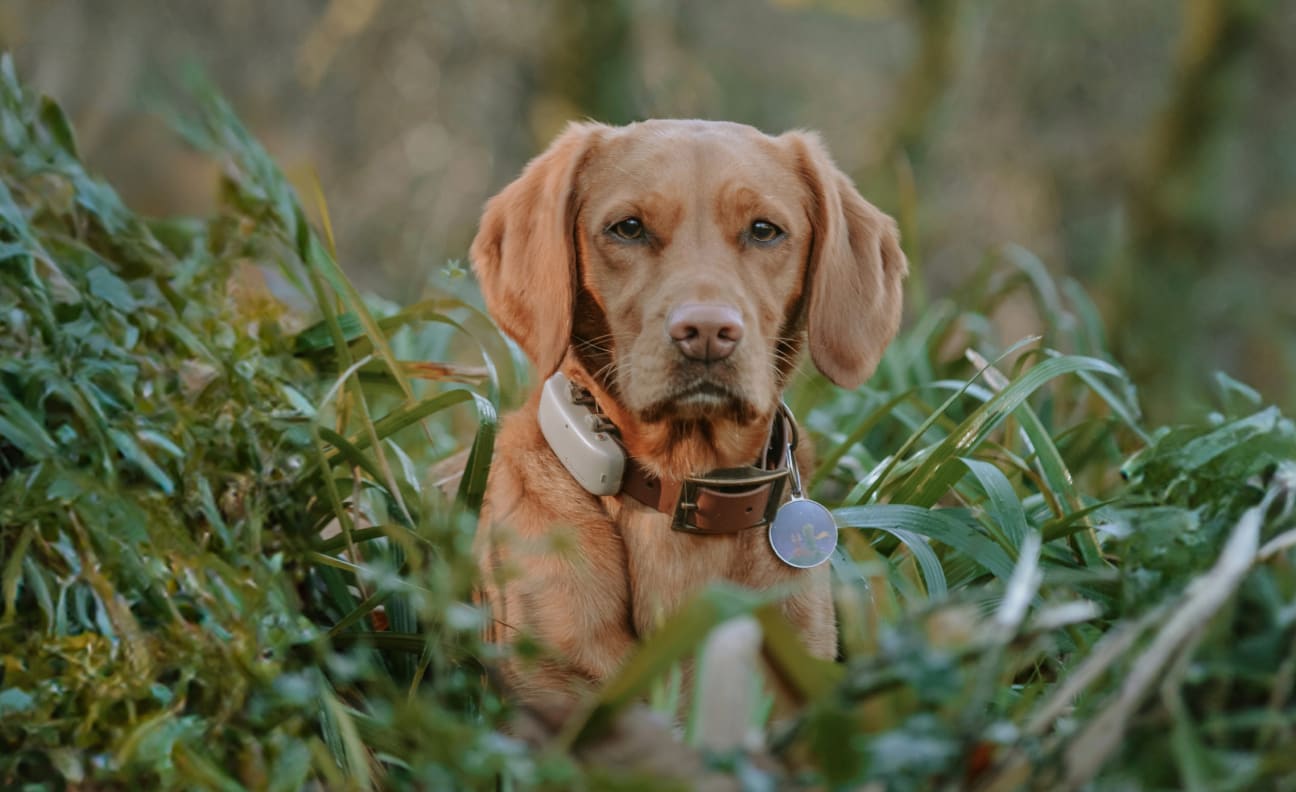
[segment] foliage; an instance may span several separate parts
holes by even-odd
[[[405,364],[397,359],[303,217],[277,170],[213,97],[205,97],[202,117],[185,131],[193,140],[221,148],[227,171],[224,213],[207,221],[148,222],[133,215],[80,165],[70,131],[55,104],[27,97],[3,60],[3,181],[0,187],[0,476],[0,547],[4,556],[0,776],[6,784],[61,776],[71,782],[113,780],[163,786],[298,788],[310,777],[335,786],[385,773],[485,779],[523,759],[509,742],[480,725],[495,705],[476,680],[476,614],[468,605],[472,517],[422,486],[417,463],[391,442],[393,434],[457,404],[476,404],[480,421],[478,475],[466,477],[460,501],[480,499],[494,418],[490,402],[462,388],[439,388],[435,397],[415,399]],[[278,266],[289,283],[309,284],[339,338],[357,322],[375,343],[367,353],[342,346],[347,375],[331,382],[305,360],[317,351],[266,286],[266,268]],[[358,385],[366,358],[380,362],[366,382],[390,408],[375,422]],[[447,365],[437,375],[478,376]]]
[[[1292,785],[1296,663],[1296,426],[1240,383],[1220,378],[1221,410],[1198,425],[1146,428],[1126,375],[1110,357],[1092,303],[1073,282],[1056,283],[1037,259],[1016,247],[992,255],[957,298],[925,304],[866,388],[846,394],[807,374],[787,396],[820,447],[813,487],[847,529],[834,567],[844,662],[821,665],[805,657],[765,597],[716,587],[664,623],[588,711],[567,724],[551,751],[533,751],[504,733],[507,708],[483,682],[480,611],[471,604],[473,513],[483,490],[498,406],[517,402],[522,370],[514,352],[475,308],[443,296],[373,312],[336,266],[327,232],[318,236],[278,170],[217,97],[201,86],[180,131],[223,163],[222,212],[206,220],[138,218],[80,165],[72,132],[55,103],[25,93],[6,58],[0,64],[0,653],[0,781],[6,787],[61,780],[73,786],[250,789],[407,787],[570,788],[642,780],[589,771],[573,758],[645,695],[673,712],[679,700],[677,667],[718,623],[754,613],[770,660],[798,699],[792,717],[769,731],[774,763],[711,757],[749,787],[881,784],[885,789],[1142,788],[1224,789]],[[1004,346],[987,316],[1025,292],[1046,322],[1042,336]],[[423,472],[468,440],[467,473],[451,499]],[[284,301],[306,302],[316,323],[306,328]]]

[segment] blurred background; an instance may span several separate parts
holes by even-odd
[[[1009,245],[1027,248],[1056,276],[1075,277],[1089,289],[1103,314],[1115,357],[1133,372],[1152,416],[1165,420],[1202,409],[1210,373],[1221,368],[1292,411],[1296,400],[1296,3],[1273,0],[1055,0],[1045,3],[999,0],[443,0],[224,0],[220,2],[5,0],[0,5],[0,47],[13,52],[22,78],[62,103],[77,128],[82,155],[138,210],[153,214],[202,213],[215,205],[217,166],[187,149],[152,109],[182,93],[181,73],[197,66],[219,86],[248,125],[300,185],[317,173],[326,196],[343,266],[362,287],[403,303],[432,287],[463,288],[446,263],[464,258],[482,204],[571,118],[621,123],[652,116],[730,119],[774,133],[797,127],[818,129],[867,198],[901,219],[914,272],[907,322],[959,288]],[[1008,302],[994,316],[1007,342],[1029,332],[1035,322],[1030,301]]]

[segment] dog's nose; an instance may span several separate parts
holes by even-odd
[[[719,304],[694,304],[682,305],[674,309],[667,318],[668,333],[684,355],[690,359],[711,362],[725,359],[731,354],[743,336],[744,328],[741,316],[733,306]]]

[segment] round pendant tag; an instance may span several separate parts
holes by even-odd
[[[837,546],[838,528],[832,515],[827,508],[813,500],[794,498],[779,508],[768,530],[770,544],[777,557],[788,565],[799,568],[812,568],[828,560]]]

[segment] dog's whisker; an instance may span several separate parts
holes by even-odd
[[[618,370],[618,363],[614,360],[606,364],[593,374],[592,378],[599,382],[606,382],[615,381]]]
[[[615,333],[610,332],[588,338],[580,338],[576,339],[577,343],[602,343],[602,342],[615,340]]]
[[[612,354],[617,348],[622,346],[622,341],[613,331],[591,338],[580,338],[574,339],[574,345],[580,350],[585,351],[589,350]]]

